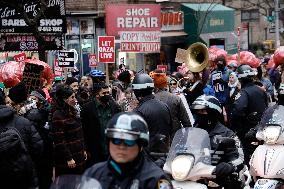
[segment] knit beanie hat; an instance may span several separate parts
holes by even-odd
[[[70,85],[75,82],[79,82],[78,81],[76,78],[72,77],[68,77],[65,82],[66,85]]]
[[[165,73],[155,73],[153,76],[154,84],[155,88],[157,88],[161,89],[167,87],[167,77]]]
[[[65,98],[66,99],[69,98],[73,93],[73,91],[69,86],[65,85],[61,85],[57,87],[56,90],[56,98],[58,102],[63,102]]]
[[[118,75],[118,80],[126,83],[130,83],[131,81],[131,73],[130,75],[129,71],[125,70],[127,71],[124,71]]]
[[[42,89],[38,89],[34,91],[32,91],[30,95],[33,96],[37,97],[40,101],[45,101],[46,100],[46,96],[43,90]]]
[[[9,92],[8,96],[14,103],[18,104],[23,102],[27,100],[28,93],[27,92],[26,87],[24,82],[21,82],[19,83],[15,86],[10,89]]]

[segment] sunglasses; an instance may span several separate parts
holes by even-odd
[[[133,147],[136,143],[137,144],[135,140],[128,140],[124,139],[112,138],[111,140],[113,144],[118,145],[122,144],[122,142],[125,146],[129,147]]]
[[[177,83],[170,83],[171,87],[173,85],[177,85]]]

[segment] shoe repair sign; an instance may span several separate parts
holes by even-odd
[[[136,31],[161,31],[161,25],[160,20],[161,10],[160,5],[146,4],[107,4],[106,7],[106,31],[108,35],[119,36],[119,32]]]

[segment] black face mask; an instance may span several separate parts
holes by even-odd
[[[212,120],[208,114],[196,114],[196,118],[195,122],[199,128],[203,129],[209,132],[215,127],[213,127],[215,124],[214,120],[213,122]]]
[[[217,64],[218,70],[223,71],[225,67],[224,64],[219,63]]]
[[[103,103],[108,103],[110,99],[110,96],[108,95],[103,95],[105,96],[100,96],[99,100]]]

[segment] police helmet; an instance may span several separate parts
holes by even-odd
[[[144,73],[142,74],[137,74],[134,79],[132,85],[133,90],[137,90],[150,89],[152,90],[154,88],[154,84],[152,79],[148,74],[144,74]]]
[[[237,77],[240,79],[244,78],[248,78],[256,75],[256,73],[249,65],[243,64],[244,65],[240,65],[237,69]]]
[[[282,127],[283,129],[284,125],[284,121],[283,117],[284,113],[284,106],[282,105],[274,105],[266,110],[263,114],[260,122],[258,126],[261,128],[272,125],[278,125]]]
[[[116,138],[128,140],[133,140],[140,141],[143,146],[147,146],[149,141],[149,132],[148,127],[146,122],[142,117],[135,113],[131,112],[123,112],[117,114],[108,122],[107,127],[105,131],[107,137],[110,138]]]
[[[222,112],[222,107],[219,101],[216,97],[209,95],[201,95],[192,103],[191,108],[191,109],[196,110],[208,109],[218,113],[219,114],[223,113]]]
[[[87,75],[94,78],[99,78],[107,76],[105,75],[106,74],[102,72],[102,71],[94,69],[95,70],[91,70],[89,74]]]

